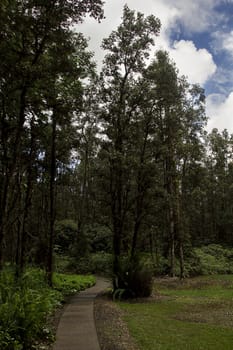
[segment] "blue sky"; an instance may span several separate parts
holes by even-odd
[[[125,3],[132,9],[142,12],[146,15],[153,14],[161,19],[162,27],[160,37],[155,39],[155,47],[151,53],[152,58],[156,49],[164,49],[168,51],[171,57],[175,62],[181,74],[186,76],[190,83],[198,83],[205,88],[207,100],[206,101],[206,111],[209,118],[207,129],[210,130],[215,127],[221,131],[226,128],[233,134],[233,0],[130,0],[126,1],[122,0],[105,0],[105,20],[100,24],[96,23],[93,19],[87,18],[84,24],[79,29],[88,37],[90,37],[90,48],[95,54],[95,59],[100,67],[104,54],[100,47],[103,38],[108,36],[112,30],[116,29],[121,21],[123,7]]]

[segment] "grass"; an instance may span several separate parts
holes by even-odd
[[[120,307],[125,311],[124,316],[129,328],[130,333],[136,341],[140,350],[228,350],[232,350],[233,328],[233,276],[210,276],[191,279],[183,282],[176,280],[163,279],[159,280],[155,284],[155,294],[158,296],[151,302],[119,303]]]
[[[63,294],[69,294],[78,292],[87,288],[90,287],[95,284],[95,277],[91,275],[82,275],[68,274],[54,273],[53,280],[54,288],[63,292]]]

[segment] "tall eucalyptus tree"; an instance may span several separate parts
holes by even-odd
[[[170,273],[173,277],[175,273],[175,251],[178,245],[179,254],[181,277],[184,275],[183,246],[185,238],[185,216],[183,202],[185,176],[189,162],[196,160],[200,160],[200,138],[205,122],[204,105],[203,107],[204,99],[203,90],[197,86],[190,86],[184,78],[178,76],[178,72],[175,65],[170,59],[167,53],[159,50],[156,55],[156,59],[148,68],[146,72],[147,79],[151,82],[151,98],[155,103],[154,113],[156,128],[155,138],[159,152],[158,160],[161,161],[163,170],[164,203],[167,213],[166,217],[170,257]]]
[[[102,156],[105,168],[103,175],[106,181],[104,185],[107,198],[113,233],[114,273],[117,277],[119,273],[119,259],[123,249],[128,249],[129,234],[125,233],[131,229],[127,227],[129,220],[130,194],[132,190],[134,154],[134,150],[131,136],[131,132],[133,121],[138,109],[140,109],[140,100],[142,96],[142,91],[138,88],[139,82],[146,64],[146,60],[149,56],[149,49],[154,43],[154,37],[159,34],[160,25],[160,21],[152,15],[147,17],[140,13],[136,13],[125,6],[123,14],[122,22],[116,31],[112,32],[109,38],[103,40],[102,48],[108,51],[105,57],[103,70],[100,79],[101,101],[102,109],[100,113],[100,119],[105,137],[102,142]],[[137,227],[134,236],[136,240]]]
[[[0,5],[0,58],[1,62],[0,73],[0,136],[1,140],[0,157],[1,182],[0,189],[0,268],[2,265],[4,240],[16,225],[20,237],[25,229],[25,221],[28,216],[24,214],[28,209],[30,194],[26,193],[24,184],[25,170],[29,176],[32,165],[26,165],[22,155],[29,153],[28,148],[24,148],[27,143],[26,139],[30,127],[38,132],[39,128],[32,127],[39,124],[43,114],[37,112],[47,107],[45,102],[49,94],[53,97],[53,90],[48,91],[48,86],[52,88],[52,81],[59,80],[61,75],[67,75],[71,72],[69,58],[74,55],[75,51],[83,51],[83,41],[78,42],[75,38],[71,29],[71,25],[81,23],[86,13],[99,20],[103,17],[101,0],[57,1],[48,1],[42,0],[38,2],[33,0],[13,1],[3,0]],[[79,56],[80,60],[77,64],[74,79],[82,78],[86,66],[82,60],[86,58]],[[29,164],[35,155],[34,138],[31,133],[31,144],[33,151],[29,157]],[[22,243],[22,236],[18,241]],[[27,187],[27,192],[31,186]]]

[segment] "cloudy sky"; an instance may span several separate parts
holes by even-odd
[[[90,39],[89,45],[91,50],[95,52],[95,59],[100,67],[104,54],[100,48],[101,42],[104,37],[108,37],[112,30],[115,30],[120,23],[124,4],[127,4],[132,9],[142,12],[146,15],[153,14],[160,19],[162,24],[161,33],[159,37],[155,39],[155,48],[152,50],[161,49],[165,49],[170,53],[170,57],[173,58],[181,74],[186,75],[190,83],[198,83],[205,88],[207,98],[206,109],[209,118],[208,127],[208,131],[215,127],[222,131],[225,127],[231,133],[233,133],[233,0],[115,0],[105,0],[105,4],[104,9],[106,18],[100,24],[89,18],[88,17],[79,29]]]

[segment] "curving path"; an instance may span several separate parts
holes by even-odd
[[[94,300],[97,295],[108,287],[109,287],[109,281],[101,278],[97,278],[96,285],[81,292],[71,298],[69,304],[66,306],[59,323],[56,335],[56,341],[52,350],[100,350],[99,342],[97,336],[94,318]]]

